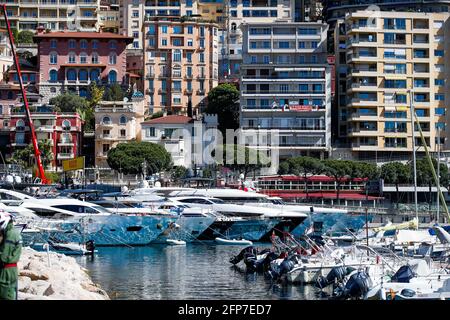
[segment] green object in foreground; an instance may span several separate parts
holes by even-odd
[[[0,300],[12,300],[17,299],[16,294],[17,290],[18,272],[17,267],[2,268],[6,264],[13,264],[19,261],[22,249],[22,241],[20,233],[14,229],[13,224],[9,223],[5,230],[5,237],[3,241],[0,245]]]

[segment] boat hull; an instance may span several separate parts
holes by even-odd
[[[275,218],[269,219],[248,219],[235,222],[225,233],[226,239],[244,239],[252,241],[261,241],[262,237],[279,224],[280,220]]]
[[[22,233],[25,244],[42,243],[46,243],[49,239],[53,239],[58,242],[84,243],[90,240],[94,241],[95,246],[142,246],[150,244],[155,239],[167,228],[170,223],[177,221],[178,216],[166,215],[129,216],[117,215],[110,215],[108,216],[98,216],[86,217],[79,219],[69,220],[62,222],[54,222],[47,220],[47,229],[40,232]]]
[[[193,242],[200,235],[212,225],[216,219],[214,216],[199,217],[191,216],[186,216],[182,215],[177,221],[176,224],[180,227],[176,229],[170,228],[163,231],[152,243],[166,244],[168,239],[180,240],[187,242]]]

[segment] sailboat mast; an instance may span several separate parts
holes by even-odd
[[[411,123],[412,137],[413,159],[413,168],[414,186],[414,190],[415,210],[416,218],[418,221],[418,206],[417,185],[417,179],[416,158],[416,154],[415,135],[414,120],[415,112],[413,102],[413,94],[412,90],[409,90],[410,96],[410,101]]]
[[[441,144],[440,139],[440,128],[439,126],[437,131],[438,137],[438,150],[437,169],[438,182],[437,197],[437,213],[436,217],[437,219],[437,223],[439,223],[440,207],[440,202],[439,204],[440,196],[440,192],[439,194],[440,188],[440,148]]]

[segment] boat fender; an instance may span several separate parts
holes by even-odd
[[[405,297],[412,297],[416,295],[416,292],[414,290],[410,289],[403,289],[400,294]]]

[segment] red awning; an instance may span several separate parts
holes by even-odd
[[[261,192],[267,195],[276,197],[287,198],[306,198],[307,196],[305,192],[300,192],[278,191],[267,191]],[[309,193],[308,196],[309,198],[322,199],[337,199],[337,193],[333,192],[318,192],[314,193]],[[340,192],[339,198],[343,200],[366,200],[366,194],[350,193],[346,193]],[[367,200],[374,200],[383,199],[382,197],[367,196]]]

